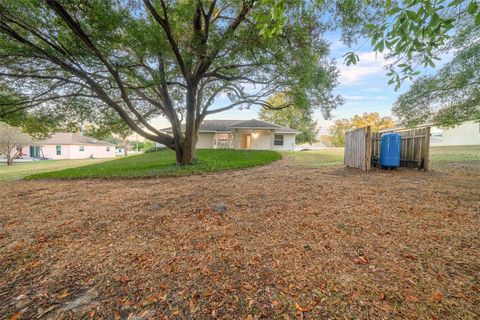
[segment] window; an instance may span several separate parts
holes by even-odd
[[[62,154],[61,151],[61,146],[57,145],[56,148],[56,155],[61,155]]]
[[[110,147],[108,145],[106,148],[107,153],[108,152],[110,152]]]
[[[40,156],[40,146],[30,146],[29,149],[30,153],[30,157],[35,158],[39,158]]]
[[[79,146],[79,151],[82,152],[84,151],[84,146]]]
[[[275,134],[274,137],[274,145],[277,146],[283,146],[284,144],[284,136],[280,134]]]

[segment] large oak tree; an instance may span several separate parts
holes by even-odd
[[[316,10],[303,3],[295,2],[283,7],[284,21],[280,32],[268,35],[259,26],[271,14],[272,6],[256,0],[230,1],[202,0],[168,1],[90,0],[86,1],[40,0],[3,1],[0,5],[0,86],[16,93],[17,98],[1,105],[5,115],[14,111],[28,110],[48,110],[53,114],[63,112],[89,113],[94,118],[110,118],[112,111],[134,131],[147,138],[175,150],[178,164],[188,164],[194,161],[196,138],[200,122],[207,116],[240,106],[255,105],[270,107],[267,98],[275,92],[283,92],[288,99],[285,107],[293,103],[304,108],[319,107],[327,114],[338,104],[338,99],[330,92],[335,85],[337,73],[332,62],[327,59],[328,47],[320,35],[327,27],[317,19]],[[168,135],[151,125],[150,120],[160,116],[167,118],[173,127],[173,136]],[[228,97],[231,104],[213,108],[215,99],[220,96]],[[186,122],[185,133],[180,126],[182,121]]]
[[[38,114],[44,118],[73,123],[72,119],[106,120],[118,117],[134,131],[151,140],[159,142],[176,151],[177,163],[188,164],[194,160],[197,131],[202,120],[209,115],[240,106],[256,105],[271,108],[267,100],[273,93],[283,93],[287,102],[283,107],[294,105],[307,110],[317,106],[327,118],[339,101],[332,93],[337,74],[332,62],[327,59],[328,45],[322,39],[323,32],[334,29],[342,29],[342,40],[351,46],[356,39],[368,36],[376,52],[388,51],[388,56],[394,60],[388,74],[398,87],[403,80],[417,75],[419,71],[414,67],[420,64],[433,66],[440,49],[446,46],[457,25],[466,18],[473,19],[475,26],[480,25],[480,10],[477,0],[434,1],[422,0],[387,1],[341,0],[332,1],[270,0],[14,0],[0,2],[0,118],[5,119],[14,113],[28,111],[29,119]],[[160,116],[167,118],[173,129],[173,136],[160,132],[149,120]],[[358,57],[354,51],[345,54],[346,65],[357,63]],[[214,107],[217,97],[228,97],[231,103],[220,107]],[[181,133],[180,124],[184,120],[187,130]]]

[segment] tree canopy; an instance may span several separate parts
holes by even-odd
[[[382,117],[376,112],[371,113],[364,113],[361,115],[356,115],[349,119],[344,119],[336,120],[333,126],[330,127],[329,132],[330,134],[329,139],[331,144],[337,147],[343,147],[345,144],[345,134],[347,131],[368,126],[370,126],[372,132],[376,132],[381,129],[394,127],[395,124],[393,118],[386,116]]]
[[[318,132],[317,123],[313,118],[312,109],[303,109],[294,105],[287,108],[278,109],[265,108],[260,110],[259,114],[259,118],[266,121],[291,128],[298,130],[300,133],[296,135],[296,144],[309,143],[311,144],[317,141],[317,136]],[[286,104],[286,100],[283,94],[277,94],[267,100],[273,107],[285,105]]]
[[[453,126],[469,120],[480,121],[480,27],[467,20],[463,27],[451,41],[451,48],[456,50],[453,59],[447,63],[435,74],[421,77],[416,80],[407,92],[399,96],[394,106],[393,111],[406,126],[415,126],[422,123],[431,122],[442,127]]]
[[[343,40],[350,44],[367,35],[375,51],[379,53],[386,52],[391,62],[389,66],[387,75],[391,77],[389,84],[394,84],[397,90],[405,79],[412,79],[420,74],[420,67],[435,67],[435,60],[440,60],[440,56],[445,50],[450,48],[451,41],[465,20],[471,20],[476,27],[480,26],[480,6],[478,0],[443,0],[433,1],[427,0],[375,1],[349,0],[347,1],[336,1],[334,5],[342,12],[347,13],[339,17],[344,31],[342,35]],[[272,10],[272,22],[261,25],[262,31],[271,34],[279,33],[285,20],[282,8],[289,5],[289,0],[263,0],[277,10]],[[354,50],[344,54],[345,63],[349,65],[357,63],[360,59]],[[324,9],[327,1],[319,0],[314,0],[311,5],[320,9]],[[362,15],[365,11],[376,12],[374,19],[362,19]]]
[[[46,113],[73,112],[96,119],[110,116],[112,111],[134,131],[151,140],[159,142],[177,151],[177,160],[181,163],[189,163],[193,160],[196,135],[200,123],[206,116],[244,105],[258,105],[270,107],[266,99],[275,92],[283,92],[290,103],[306,108],[319,107],[327,116],[339,101],[331,92],[336,82],[337,73],[333,62],[327,59],[328,45],[320,36],[325,27],[316,17],[315,12],[303,6],[289,6],[284,8],[285,16],[281,36],[265,37],[259,31],[259,21],[270,14],[270,5],[252,1],[130,1],[96,0],[87,1],[33,0],[19,0],[0,4],[0,85],[15,93],[16,100],[3,104],[18,110],[41,110]],[[169,136],[150,124],[151,119],[160,116],[167,118],[173,126],[173,136]],[[215,100],[220,95],[228,97],[231,103],[220,108],[211,108]],[[186,131],[181,133],[180,124],[182,120],[186,122]]]
[[[265,0],[190,0],[180,1],[158,0],[18,0],[0,2],[0,87],[7,95],[0,95],[0,119],[14,121],[11,114],[15,112],[33,118],[42,116],[54,120],[52,126],[68,126],[72,119],[98,121],[117,116],[134,131],[153,141],[159,142],[176,151],[177,161],[182,164],[193,163],[199,125],[204,117],[236,107],[254,105],[271,108],[267,98],[279,92],[285,95],[285,107],[294,105],[302,109],[319,108],[327,119],[340,101],[332,92],[337,80],[337,71],[333,62],[328,57],[328,43],[321,38],[324,31],[342,29],[342,41],[352,45],[361,36],[369,35],[377,53],[388,49],[396,60],[394,66],[402,68],[403,76],[397,76],[392,68],[392,82],[398,82],[417,73],[412,66],[417,61],[432,65],[438,48],[442,47],[459,20],[469,16],[479,23],[477,2],[473,0],[439,1],[408,0],[395,2],[352,0],[321,1]],[[165,134],[151,124],[150,119],[164,116],[172,125],[173,135]],[[346,64],[356,63],[358,58],[354,51],[345,55]],[[230,102],[220,108],[214,104],[218,97],[227,97]],[[185,133],[181,130],[180,122],[185,122]]]

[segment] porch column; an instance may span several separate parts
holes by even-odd
[[[274,147],[274,135],[275,131],[272,129],[270,133],[270,149],[273,149]]]

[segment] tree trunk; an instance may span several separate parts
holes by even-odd
[[[127,141],[125,140],[123,141],[124,151],[124,155],[125,157],[128,156],[127,145]]]
[[[183,150],[179,164],[184,165],[188,165],[192,164],[195,159],[196,135],[197,131],[196,124],[196,97],[198,88],[196,84],[192,84],[187,88],[186,107],[186,122],[185,135],[183,143]]]
[[[18,152],[13,153],[15,152],[12,151],[15,150],[16,146],[17,145],[7,145],[5,149],[5,155],[7,162],[7,166],[13,165],[12,164]]]

